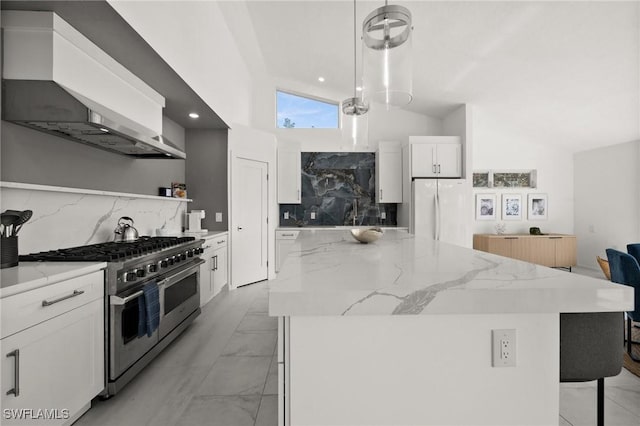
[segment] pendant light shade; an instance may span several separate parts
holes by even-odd
[[[388,108],[405,106],[412,101],[412,17],[410,12],[407,8],[397,5],[386,5],[375,10],[369,14],[363,23],[363,77],[364,81],[363,96],[364,103],[371,101],[385,104]]]
[[[356,14],[356,0],[354,0],[353,5],[354,9],[353,14],[353,29],[354,33],[353,48],[354,61],[353,74],[353,88],[354,92],[353,97],[347,99],[342,102],[342,112],[346,115],[351,126],[351,137],[353,145],[368,145],[368,121],[366,113],[368,112],[369,108],[368,104],[364,102],[362,98],[357,95],[357,60],[356,55],[357,51],[356,44],[357,35]]]

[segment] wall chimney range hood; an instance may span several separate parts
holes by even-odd
[[[125,155],[142,158],[173,158],[182,159],[186,158],[186,154],[161,136],[153,136],[142,129],[134,122],[116,112],[85,99],[80,96],[76,97],[53,81],[25,80],[2,80],[2,119],[11,122],[105,150]]]
[[[1,18],[3,33],[2,116],[3,120],[112,152],[138,158],[166,158],[185,159],[186,153],[162,137],[162,111],[166,99],[112,58],[53,12],[3,11]]]

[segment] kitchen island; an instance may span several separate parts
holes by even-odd
[[[348,231],[301,232],[290,251],[276,280],[270,282],[269,315],[279,317],[279,333],[280,423],[295,425],[425,425],[536,425],[559,424],[559,313],[564,312],[597,312],[630,310],[633,303],[632,288],[414,236],[403,232],[388,232],[376,243],[364,245],[353,240]],[[492,367],[492,330],[515,330],[515,367]]]

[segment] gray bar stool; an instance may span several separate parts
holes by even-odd
[[[624,317],[622,312],[604,312],[602,313],[560,313],[560,382],[581,382],[597,380],[597,426],[604,426],[604,378],[619,375],[623,364],[624,340]]]

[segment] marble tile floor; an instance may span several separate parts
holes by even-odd
[[[277,320],[267,316],[268,300],[268,283],[264,282],[222,293],[202,309],[202,314],[184,333],[117,395],[106,401],[94,400],[91,409],[74,424],[78,426],[205,425],[218,426],[261,426],[277,424],[277,368],[275,356]],[[606,379],[606,425],[611,426],[640,426],[640,379],[624,369],[619,376]],[[560,384],[560,411],[559,426],[584,426],[596,424],[595,401],[595,382]],[[588,275],[590,271],[575,271]]]

